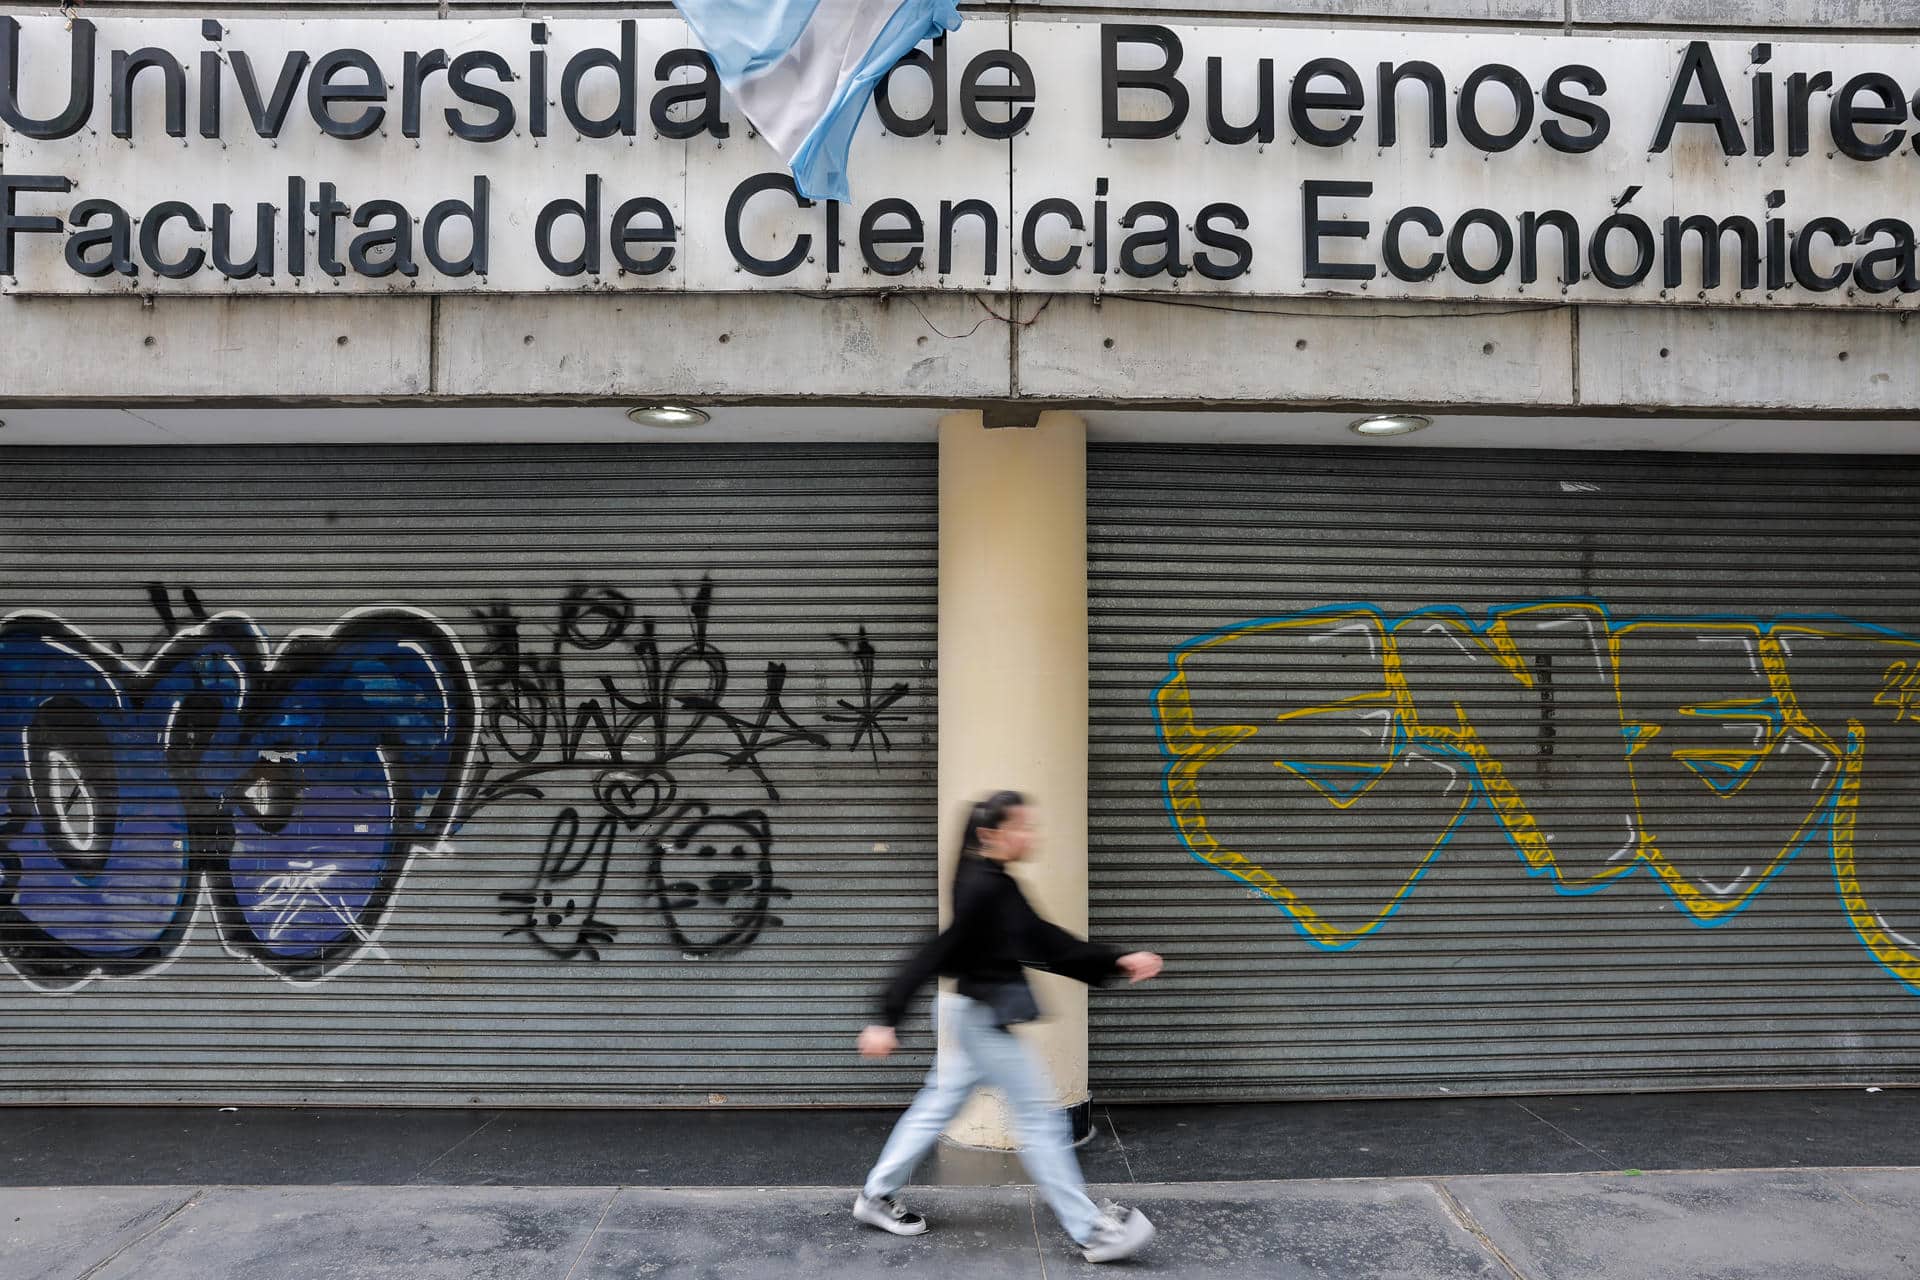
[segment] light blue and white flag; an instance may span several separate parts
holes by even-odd
[[[848,201],[847,155],[857,126],[883,76],[921,41],[959,28],[958,0],[674,0],[714,62],[720,78],[754,126],[787,161],[801,194],[811,199]]]

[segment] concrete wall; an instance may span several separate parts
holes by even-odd
[[[0,367],[0,404],[167,401],[304,403],[393,399],[434,402],[593,401],[673,394],[720,401],[798,398],[930,404],[1322,405],[1889,414],[1920,413],[1920,328],[1910,315],[1604,307],[1268,302],[1209,297],[1204,307],[1129,299],[914,296],[609,297],[585,295],[426,299],[0,299],[0,329],[10,348]],[[1181,13],[1293,20],[1320,17],[1526,29],[1812,30],[1837,38],[1920,36],[1920,1],[1906,0],[1215,0]],[[1014,10],[1165,16],[1137,0],[1038,1]],[[514,10],[466,3],[364,3],[337,7],[340,12],[476,14]],[[206,12],[291,13],[284,5],[208,4]],[[88,12],[151,11],[174,5],[122,3]],[[0,12],[45,12],[39,7],[0,3]],[[606,9],[578,3],[541,13]]]
[[[1920,32],[1920,7],[1907,0],[1210,0],[1176,6],[1181,21],[1209,15],[1254,18],[1373,20],[1399,22],[1491,23],[1518,26],[1571,24],[1675,29],[1704,28],[1802,29],[1829,32]],[[519,16],[524,7],[480,0],[333,0],[297,9],[277,0],[224,0],[191,8],[190,13],[321,16],[330,10],[364,16],[372,12],[395,16]],[[1053,12],[1106,16],[1130,13],[1164,21],[1167,8],[1137,0],[1020,0],[1016,3],[963,4],[963,9],[1031,15]],[[628,13],[670,9],[667,3],[629,3],[624,0],[573,0],[538,8],[540,17],[617,10]],[[177,0],[118,0],[114,4],[87,4],[89,14],[184,11]],[[58,6],[0,3],[0,12],[41,13]]]
[[[1920,322],[1911,314],[1471,306],[1210,300],[1205,308],[1110,298],[1019,299],[924,296],[814,298],[785,296],[695,298],[575,296],[468,299],[0,299],[0,327],[9,349],[0,367],[0,404],[203,402],[299,404],[406,399],[410,403],[586,403],[679,395],[719,402],[822,398],[851,403],[1028,404],[1398,406],[1896,415],[1920,412]]]

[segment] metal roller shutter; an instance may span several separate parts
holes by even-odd
[[[869,1103],[904,1097],[927,1067],[930,1045],[878,1067],[849,1052],[884,975],[936,918],[933,790],[936,455],[921,446],[619,447],[4,451],[0,460],[0,930],[0,1101],[597,1105]]]
[[[1096,1095],[1116,1100],[1806,1084],[1920,1080],[1920,669],[1920,470],[1905,459],[1115,447],[1092,449],[1090,505],[1094,666],[1092,922],[1096,936],[1165,949],[1168,979],[1092,1009],[1092,1074]]]

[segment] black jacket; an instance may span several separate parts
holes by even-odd
[[[992,986],[1014,982],[1025,984],[1024,966],[1044,969],[1094,986],[1118,974],[1119,950],[1080,939],[1039,917],[1024,898],[1015,879],[1000,864],[976,854],[963,854],[954,877],[952,924],[908,960],[884,994],[880,1019],[882,1025],[898,1027],[916,991],[933,976],[957,978],[960,995],[984,1001]]]

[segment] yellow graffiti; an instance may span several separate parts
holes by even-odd
[[[1565,883],[1586,885],[1609,881],[1631,869],[1630,863],[1607,869],[1591,877],[1566,877],[1537,818],[1530,811],[1522,795],[1476,730],[1464,708],[1454,703],[1454,725],[1427,724],[1421,720],[1400,660],[1397,627],[1387,633],[1389,679],[1397,682],[1404,722],[1411,740],[1437,750],[1456,752],[1471,761],[1476,776],[1501,827],[1531,870],[1552,872]],[[1512,635],[1511,622],[1530,613],[1569,609],[1563,605],[1533,605],[1499,612],[1475,639],[1494,660],[1502,672],[1528,691],[1536,688],[1534,676]],[[1602,630],[1606,627],[1605,613],[1596,606],[1572,611],[1588,613]]]
[[[1348,945],[1377,930],[1410,892],[1474,797],[1464,787],[1458,811],[1377,912],[1358,925],[1344,926],[1327,919],[1267,869],[1243,853],[1223,847],[1208,828],[1199,789],[1199,774],[1214,760],[1260,733],[1261,726],[1247,723],[1200,727],[1193,712],[1185,667],[1188,656],[1234,643],[1251,635],[1288,628],[1319,629],[1338,621],[1359,621],[1384,642],[1378,617],[1368,612],[1255,625],[1219,635],[1189,649],[1177,661],[1175,674],[1158,690],[1157,699],[1164,744],[1175,760],[1165,783],[1176,824],[1188,848],[1215,867],[1248,884],[1276,903],[1318,944],[1333,947]],[[1273,717],[1276,724],[1378,703],[1402,719],[1411,704],[1391,646],[1383,648],[1384,688],[1327,703],[1295,709]],[[1331,795],[1323,785],[1282,760],[1273,762],[1309,784],[1336,808],[1349,809],[1378,786],[1384,774],[1379,774],[1349,795]],[[1366,761],[1336,760],[1315,763],[1336,768],[1368,768]]]
[[[1848,719],[1846,742],[1836,742],[1806,716],[1788,680],[1783,636],[1846,639],[1846,633],[1801,625],[1782,625],[1772,629],[1763,653],[1770,679],[1778,679],[1784,718],[1800,732],[1820,743],[1840,761],[1840,774],[1830,820],[1831,853],[1841,902],[1855,933],[1878,962],[1908,985],[1920,991],[1920,948],[1894,932],[1873,907],[1862,884],[1856,850],[1856,830],[1867,755],[1868,727],[1857,719]],[[1900,646],[1920,651],[1920,643],[1909,642]],[[1873,698],[1874,705],[1882,705],[1884,693]]]
[[[1849,719],[1844,743],[1814,724],[1794,695],[1783,638],[1861,639],[1861,633],[1786,623],[1767,628],[1747,622],[1609,622],[1601,606],[1566,602],[1501,610],[1481,629],[1455,633],[1446,622],[1415,613],[1390,623],[1370,606],[1253,623],[1206,638],[1176,652],[1170,677],[1157,691],[1157,712],[1170,763],[1165,782],[1172,815],[1184,843],[1197,857],[1276,902],[1317,945],[1348,946],[1380,928],[1408,896],[1479,794],[1528,867],[1570,887],[1599,887],[1646,864],[1690,918],[1707,926],[1727,919],[1751,901],[1822,823],[1829,823],[1836,879],[1848,918],[1872,956],[1899,978],[1920,990],[1920,950],[1875,913],[1856,862],[1855,838],[1867,729]],[[1464,703],[1454,700],[1452,723],[1423,721],[1402,661],[1402,627],[1419,621],[1469,655],[1482,654],[1522,689],[1536,691],[1536,678],[1511,625],[1529,612],[1555,610],[1563,626],[1588,621],[1606,662],[1593,687],[1603,698],[1610,685],[1628,790],[1623,805],[1633,825],[1613,864],[1588,871],[1564,866],[1516,780],[1476,728]],[[1382,883],[1369,915],[1345,924],[1330,919],[1285,882],[1283,873],[1228,845],[1210,828],[1200,780],[1206,768],[1273,728],[1322,716],[1354,716],[1376,706],[1392,719],[1385,761],[1347,756],[1270,762],[1336,811],[1353,811],[1373,796],[1410,752],[1423,751],[1461,762],[1478,788],[1464,786],[1457,810],[1433,815],[1434,838]],[[1825,765],[1794,754],[1786,778],[1810,778],[1803,815],[1785,838],[1758,845],[1756,863],[1720,887],[1687,870],[1671,855],[1662,832],[1651,828],[1634,761],[1667,727],[1629,715],[1623,676],[1622,646],[1641,629],[1661,627],[1703,643],[1735,645],[1753,657],[1756,684],[1765,697],[1724,699],[1672,707],[1672,711],[1749,737],[1734,745],[1675,746],[1664,756],[1691,770],[1708,787],[1709,804],[1740,797],[1778,751],[1824,753]],[[1272,710],[1258,722],[1202,724],[1195,710],[1190,663],[1258,636],[1318,639],[1358,628],[1366,631],[1369,667],[1380,683],[1339,698]],[[1895,705],[1902,716],[1920,702],[1920,659],[1890,666],[1877,705]],[[1872,640],[1920,647],[1878,632]]]
[[[1798,849],[1819,820],[1833,787],[1831,781],[1809,804],[1806,817],[1789,840],[1773,851],[1760,875],[1749,877],[1744,891],[1729,898],[1709,891],[1678,867],[1663,848],[1659,833],[1647,826],[1637,773],[1629,772],[1634,810],[1641,815],[1640,844],[1635,860],[1648,864],[1688,914],[1702,923],[1715,923],[1739,911],[1762,889],[1782,863]],[[1713,634],[1750,643],[1760,659],[1770,693],[1784,710],[1792,696],[1782,653],[1757,625],[1744,623],[1697,623],[1686,627],[1693,634]],[[1670,754],[1679,761],[1749,766],[1773,751],[1785,734],[1798,728],[1783,714],[1778,721],[1755,715],[1740,715],[1763,731],[1754,747],[1736,754],[1722,750],[1677,748]],[[1629,623],[1612,630],[1609,637],[1610,655],[1623,721],[1625,717],[1624,690],[1620,686],[1621,649],[1631,636],[1646,629],[1670,627],[1669,623]],[[1679,708],[1681,714],[1699,714],[1737,705],[1712,703]],[[1754,775],[1749,771],[1722,798],[1739,792]],[[1816,731],[1813,739],[1825,741]],[[1741,712],[1749,704],[1737,704]],[[1637,742],[1635,753],[1645,744]]]
[[[1286,760],[1274,761],[1275,766],[1286,770],[1319,793],[1333,807],[1344,810],[1352,808],[1377,788],[1385,772],[1371,761],[1348,759],[1316,759],[1311,768],[1300,762]],[[1392,714],[1391,697],[1385,692],[1361,694],[1329,704],[1307,707],[1282,713],[1275,717],[1274,723],[1286,723],[1383,704],[1383,713]],[[1342,790],[1329,785],[1319,772],[1328,770],[1361,775],[1367,779],[1356,788]]]

